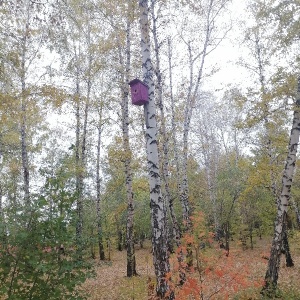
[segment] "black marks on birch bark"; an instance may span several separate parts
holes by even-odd
[[[157,141],[156,140],[152,140],[150,143],[150,145],[155,144],[157,144]]]
[[[156,185],[155,187],[150,190],[150,194],[156,193],[161,190],[159,189],[161,188],[160,185]]]

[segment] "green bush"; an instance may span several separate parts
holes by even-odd
[[[2,295],[7,299],[30,299],[34,300],[53,299],[87,299],[80,293],[80,286],[92,273],[91,266],[84,262],[76,260],[76,248],[74,245],[74,230],[71,225],[75,217],[72,207],[72,200],[70,195],[64,194],[64,205],[58,203],[54,203],[49,197],[43,196],[39,196],[33,202],[35,204],[30,207],[9,207],[5,212],[5,228],[0,249],[0,299]],[[64,251],[60,250],[60,245],[64,245]]]

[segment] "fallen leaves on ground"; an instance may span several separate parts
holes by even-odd
[[[96,274],[96,278],[90,278],[84,285],[84,290],[90,295],[90,299],[95,300],[145,300],[149,299],[148,290],[149,284],[149,280],[155,282],[152,261],[152,255],[150,249],[150,245],[144,249],[140,249],[136,250],[136,261],[138,276],[131,278],[126,278],[126,251],[121,252],[117,251],[114,252],[111,261],[101,262],[95,260]],[[253,286],[237,293],[234,286],[229,292],[228,299],[239,299],[237,300],[249,299],[253,300],[260,299],[261,284],[257,284],[263,281],[267,266],[268,261],[265,257],[270,248],[271,240],[258,241],[253,250],[249,249],[243,250],[236,244],[232,243],[230,253],[232,268],[232,272],[240,273],[247,269],[247,278],[253,281]],[[299,241],[294,240],[291,244],[291,251],[295,265],[292,269],[285,266],[285,258],[282,254],[278,286],[283,292],[291,292],[295,296],[290,296],[289,300],[300,300],[300,246]],[[224,299],[218,292],[213,295],[205,295],[204,299]],[[210,285],[210,291],[214,291],[214,287],[219,287],[215,281],[204,283]],[[222,269],[218,269],[218,273],[223,272]],[[288,299],[283,297],[278,299]]]
[[[113,253],[111,261],[99,262],[95,261],[96,267],[96,278],[89,278],[84,285],[84,290],[90,295],[90,299],[95,300],[125,300],[133,299],[140,300],[149,298],[147,289],[149,278],[153,279],[154,275],[152,260],[152,255],[149,246],[145,249],[136,250],[136,263],[138,276],[131,278],[126,277],[126,250],[122,251],[116,251]]]

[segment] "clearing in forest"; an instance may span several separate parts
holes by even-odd
[[[177,299],[181,300],[188,299],[261,299],[260,293],[267,266],[267,257],[269,254],[271,238],[270,239],[258,240],[253,250],[249,249],[243,250],[239,243],[232,242],[229,258],[219,250],[213,248],[204,250],[207,255],[201,261],[203,264],[202,278],[199,274],[197,267],[188,275],[189,283],[183,292],[176,288]],[[97,300],[130,300],[134,299],[143,300],[149,300],[154,299],[153,294],[153,290],[155,278],[152,263],[152,257],[150,244],[147,244],[145,248],[136,250],[137,270],[139,276],[132,278],[126,278],[126,251],[121,252],[117,251],[113,253],[111,261],[103,262],[95,261],[96,273],[96,277],[88,280],[84,285],[84,290],[90,295],[90,299]],[[296,242],[299,238],[299,232],[291,240],[291,249],[295,266],[292,268],[285,267],[285,259],[284,254],[282,257],[279,278],[279,286],[280,292],[277,299],[300,300],[300,244]],[[172,262],[177,261],[171,259],[171,267],[176,268]],[[196,266],[196,260],[193,265]],[[206,259],[210,257],[213,259]]]

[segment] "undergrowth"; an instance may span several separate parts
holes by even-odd
[[[193,234],[187,233],[183,236],[181,246],[170,257],[171,270],[166,277],[172,290],[175,294],[177,300],[223,300],[227,299],[238,300],[269,300],[260,295],[264,277],[267,266],[271,236],[262,240],[257,239],[254,249],[245,249],[236,241],[232,241],[229,254],[219,247],[218,243],[214,241],[213,236],[205,226],[205,220],[204,215],[200,214],[193,218]],[[117,300],[156,300],[155,293],[155,279],[151,256],[150,243],[147,248],[136,251],[137,267],[139,276],[132,278],[126,278],[126,252],[116,252],[111,265],[101,266],[97,270],[98,278],[93,279],[93,284],[88,290],[93,295],[91,299],[100,300],[104,299]],[[296,234],[291,241],[291,247],[293,258],[295,262],[295,267],[286,269],[282,258],[279,279],[279,289],[274,299],[291,300],[300,300],[300,281],[299,277],[300,253]],[[188,268],[186,262],[179,263],[178,255],[186,255],[186,244],[192,245],[194,261],[193,267]],[[184,272],[186,280],[184,284],[180,284],[180,272]]]

